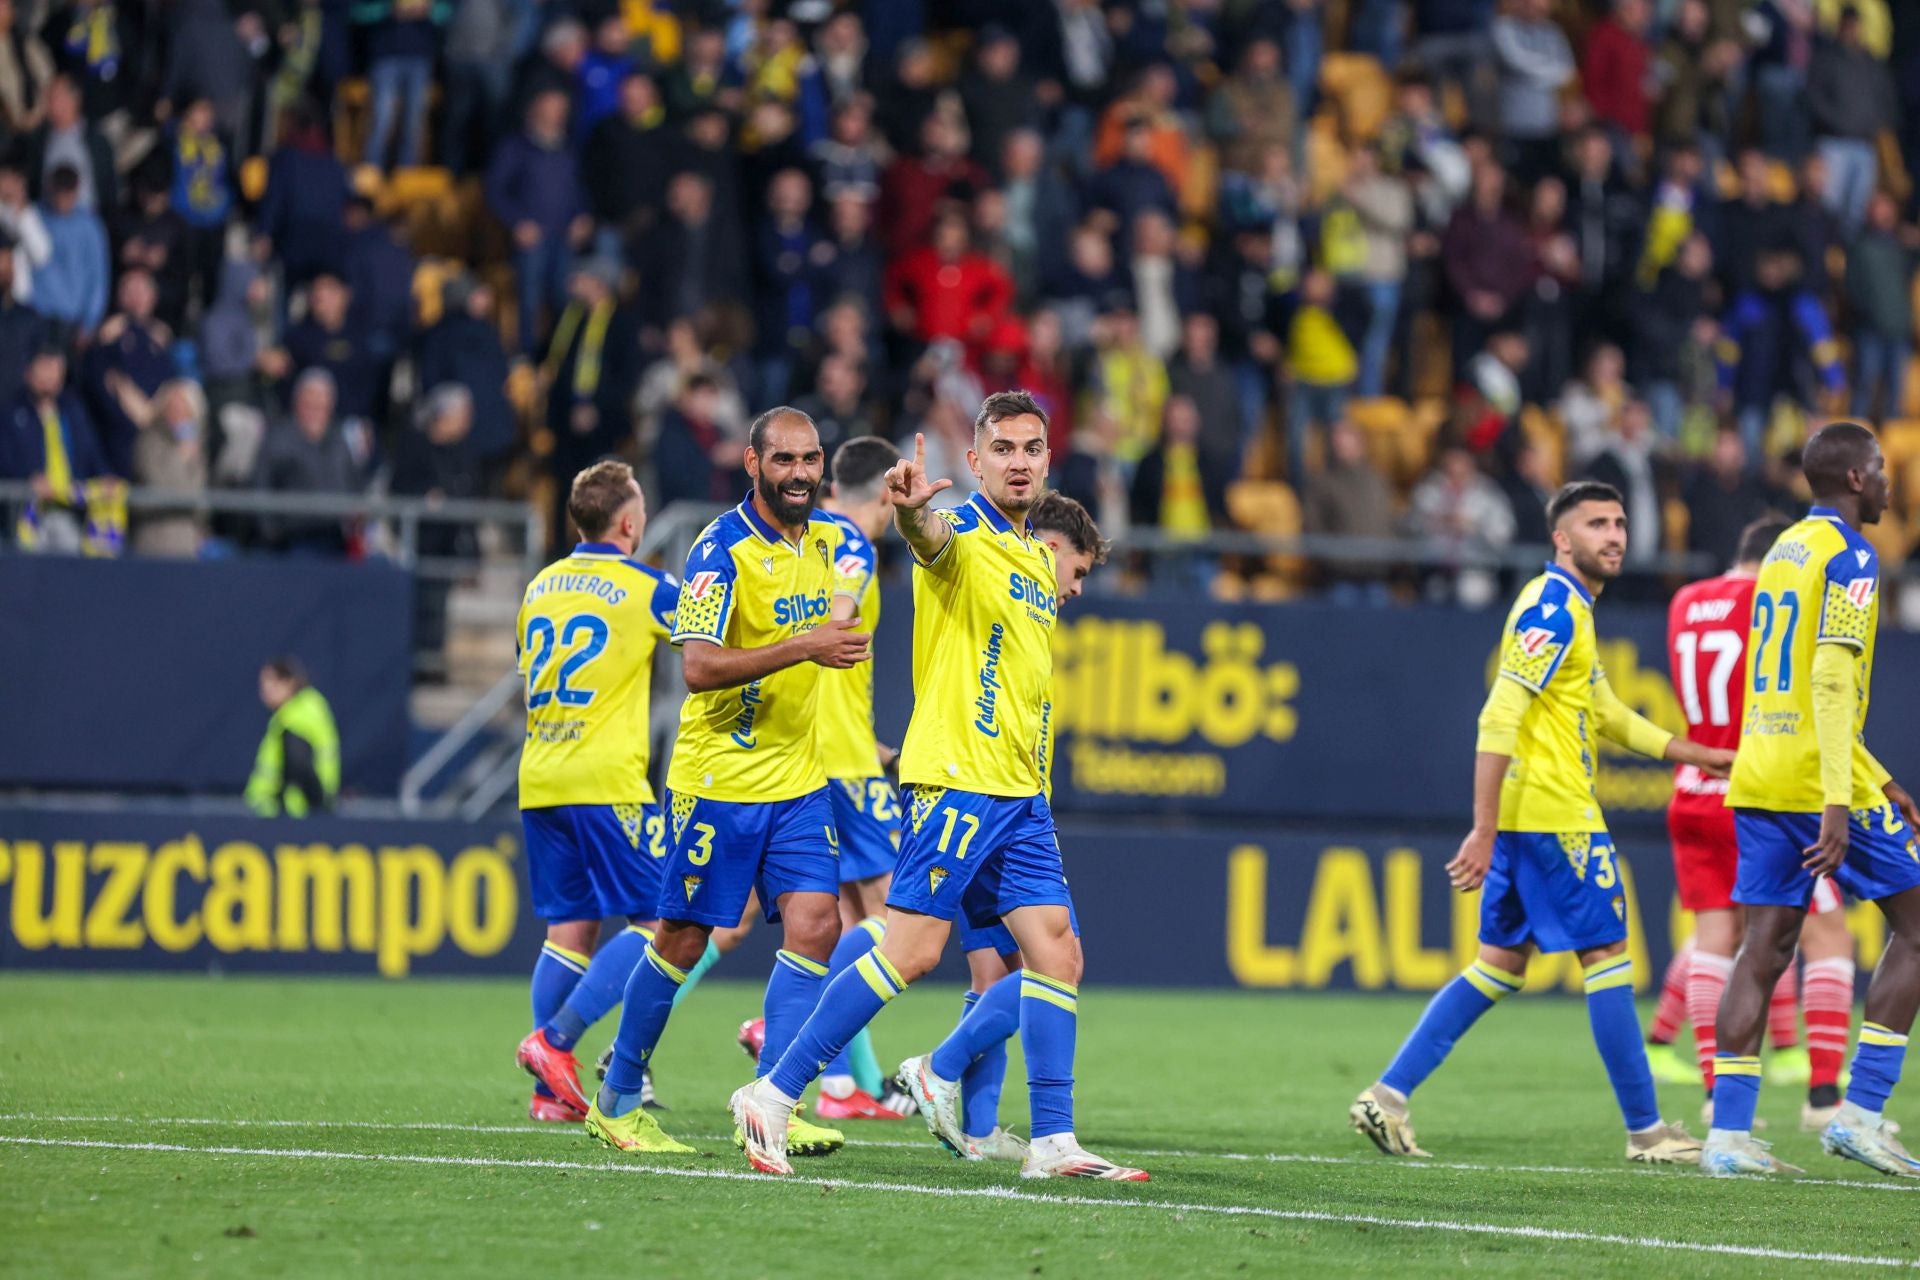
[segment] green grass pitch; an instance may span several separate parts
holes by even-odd
[[[725,1137],[724,1099],[750,1073],[732,1032],[758,1005],[758,986],[715,980],[679,1010],[657,1061],[668,1129],[701,1149],[698,1158],[634,1160],[593,1145],[578,1131],[526,1122],[527,1079],[510,1065],[525,1019],[525,986],[510,982],[0,975],[0,1276],[416,1276],[632,1274],[693,1277],[1378,1275],[1382,1274],[1771,1276],[1911,1267],[1920,1256],[1920,1183],[1893,1182],[1825,1156],[1796,1128],[1797,1089],[1769,1088],[1761,1103],[1782,1154],[1810,1171],[1800,1180],[1716,1182],[1691,1171],[1628,1167],[1617,1115],[1578,1000],[1523,999],[1493,1012],[1417,1098],[1415,1116],[1432,1164],[1385,1160],[1345,1127],[1344,1107],[1384,1062],[1420,1008],[1412,999],[1086,989],[1081,1002],[1078,1131],[1091,1149],[1150,1168],[1147,1186],[1020,1182],[1011,1166],[960,1163],[933,1145],[920,1122],[849,1125],[849,1148],[782,1181],[750,1174]],[[883,1062],[932,1046],[955,1018],[958,989],[909,991],[875,1026]],[[1664,1089],[1667,1114],[1697,1121],[1694,1090]],[[1006,1118],[1023,1126],[1026,1099],[1016,1050]],[[581,1047],[588,1062],[612,1033],[607,1023]]]

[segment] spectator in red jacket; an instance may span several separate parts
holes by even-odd
[[[974,192],[991,184],[984,170],[967,158],[966,132],[945,114],[937,112],[927,117],[921,129],[921,154],[900,156],[884,171],[875,225],[880,231],[888,257],[896,259],[923,244],[944,200],[970,201]]]
[[[995,261],[971,249],[966,215],[951,209],[940,213],[933,229],[932,242],[895,261],[887,273],[884,289],[886,307],[894,325],[921,343],[952,337],[975,349],[989,337],[1014,298],[1013,281]]]
[[[1581,63],[1582,84],[1596,119],[1617,132],[1615,154],[1624,154],[1619,142],[1648,135],[1651,109],[1650,78],[1651,49],[1646,37],[1651,14],[1649,0],[1615,0],[1611,14],[1593,27],[1587,37]]]

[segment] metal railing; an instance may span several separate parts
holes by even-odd
[[[419,553],[421,528],[436,523],[519,530],[520,559],[532,570],[541,564],[545,551],[545,519],[531,503],[499,499],[437,499],[369,492],[357,494],[290,493],[232,489],[172,490],[132,486],[125,497],[130,519],[136,528],[141,514],[261,517],[265,518],[358,521],[390,532],[390,544],[379,549],[397,564],[426,576],[456,577],[472,568],[473,561],[462,557],[422,557]],[[23,508],[35,498],[32,487],[24,481],[0,481],[0,514],[5,514],[4,530],[11,530]]]

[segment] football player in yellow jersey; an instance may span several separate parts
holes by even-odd
[[[584,1030],[618,1003],[655,920],[665,851],[664,824],[648,778],[650,693],[655,648],[672,630],[679,585],[670,576],[631,559],[645,525],[645,501],[628,465],[608,460],[579,473],[571,487],[567,509],[583,540],[570,554],[540,572],[525,590],[515,632],[528,714],[518,782],[533,906],[549,928],[532,980],[533,1032],[518,1046],[517,1061],[539,1081],[529,1110],[534,1119],[579,1123],[588,1111],[572,1049]],[[594,951],[602,919],[625,916],[632,924]]]
[[[1595,596],[1620,573],[1628,536],[1621,494],[1607,485],[1582,480],[1563,487],[1547,506],[1555,557],[1521,592],[1506,621],[1497,677],[1480,716],[1473,790],[1473,828],[1446,869],[1456,890],[1482,889],[1478,958],[1437,994],[1379,1082],[1362,1092],[1348,1113],[1352,1125],[1388,1155],[1421,1155],[1408,1118],[1408,1096],[1440,1065],[1457,1041],[1493,1004],[1520,989],[1532,952],[1575,951],[1583,965],[1591,1029],[1628,1129],[1627,1159],[1650,1164],[1697,1161],[1700,1143],[1659,1117],[1653,1080],[1635,1012],[1620,873],[1594,790],[1595,732],[1640,754],[1694,765],[1714,776],[1725,776],[1733,753],[1673,736],[1632,711],[1614,694],[1598,661],[1592,612]]]
[[[868,663],[821,678],[819,743],[828,779],[840,850],[842,934],[831,958],[829,982],[874,946],[884,931],[884,906],[900,843],[900,801],[885,767],[897,758],[897,751],[877,742],[873,725],[873,667]],[[820,509],[842,534],[833,554],[842,589],[856,596],[861,629],[873,634],[881,618],[875,542],[891,521],[892,505],[885,493],[885,474],[900,458],[894,444],[878,437],[860,437],[846,442],[834,453],[832,490]],[[915,1110],[910,1096],[894,1088],[880,1070],[865,1027],[821,1075],[817,1111],[821,1119],[902,1119]]]
[[[959,1026],[924,1061],[935,1077],[961,1081],[961,1122],[965,1137],[960,1154],[966,1159],[1024,1161],[1029,1144],[999,1125],[998,1108],[1006,1067],[1005,1043],[1019,1030],[1021,956],[1011,933],[999,922],[980,928],[963,922],[961,936],[972,979]],[[1049,491],[1029,513],[1029,526],[1054,554],[1059,605],[1079,597],[1090,570],[1105,561],[1110,548],[1083,505],[1062,494]],[[1043,711],[1043,727],[1038,749],[1044,791],[1050,799],[1053,737],[1050,699]],[[922,1060],[915,1057],[902,1066],[910,1074]]]
[[[900,758],[909,822],[889,898],[885,937],[836,980],[771,1073],[733,1094],[731,1105],[755,1169],[791,1172],[783,1153],[791,1108],[822,1067],[906,985],[936,965],[958,913],[977,926],[1004,919],[1027,964],[1021,980],[1020,1027],[1028,1063],[1034,1138],[1022,1175],[1145,1180],[1144,1172],[1116,1166],[1082,1150],[1072,1134],[1072,1074],[1081,955],[1071,924],[1071,902],[1039,769],[1039,746],[1051,683],[1051,637],[1058,599],[1052,554],[1026,523],[1041,494],[1048,465],[1045,414],[1029,394],[1011,390],[988,396],[977,415],[969,463],[981,490],[960,507],[933,512],[929,501],[952,482],[926,475],[923,440],[887,477],[897,527],[914,555],[914,710]],[[910,1081],[934,1131],[956,1152],[963,1149],[958,1080],[935,1080],[923,1072]]]
[[[1789,964],[1818,878],[1830,876],[1854,896],[1877,902],[1892,934],[1868,989],[1863,1023],[1844,1100],[1820,1135],[1824,1149],[1892,1175],[1920,1177],[1920,1166],[1894,1138],[1881,1112],[1900,1071],[1920,992],[1920,811],[1863,742],[1878,618],[1878,557],[1859,529],[1878,521],[1888,505],[1889,487],[1880,446],[1869,428],[1843,421],[1828,425],[1808,440],[1801,463],[1816,503],[1807,517],[1784,532],[1761,564],[1747,649],[1746,700],[1740,743],[1726,802],[1735,812],[1738,863],[1733,898],[1746,909],[1746,930],[1717,1013],[1713,1124],[1701,1164],[1717,1175],[1794,1171],[1750,1137],[1761,1080],[1757,1054],[1772,986]]]
[[[751,426],[745,463],[754,488],[747,499],[707,527],[690,550],[676,609],[673,642],[682,646],[688,690],[668,775],[670,848],[660,892],[658,930],[628,983],[612,1061],[586,1121],[591,1133],[621,1151],[691,1153],[662,1132],[640,1105],[644,1075],[679,990],[715,928],[735,926],[756,890],[767,920],[783,922],[786,944],[777,957],[764,1005],[770,1065],[816,1004],[839,933],[837,840],[816,733],[820,668],[846,669],[869,659],[869,635],[856,629],[855,600],[841,593],[831,554],[839,529],[812,511],[823,472],[823,453],[814,424],[804,413],[783,406],[762,414]],[[791,1136],[809,1154],[825,1154],[844,1141],[837,1132],[806,1125]]]

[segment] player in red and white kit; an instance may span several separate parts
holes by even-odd
[[[1711,1099],[1717,1009],[1744,929],[1743,914],[1732,899],[1738,853],[1732,813],[1724,806],[1728,783],[1684,765],[1677,768],[1668,817],[1680,901],[1696,917],[1693,941],[1673,962],[1685,971],[1685,1013],[1693,1028],[1700,1070]],[[1689,585],[1676,594],[1670,605],[1668,635],[1670,671],[1689,726],[1687,737],[1706,746],[1738,748],[1754,584],[1764,557],[1789,523],[1769,517],[1744,529],[1734,566],[1726,574]],[[1820,879],[1802,935],[1808,1039],[1804,1066],[1782,1051],[1798,1044],[1793,968],[1788,969],[1774,995],[1769,1034],[1776,1050],[1775,1067],[1785,1066],[1792,1083],[1810,1084],[1802,1126],[1822,1128],[1839,1101],[1837,1086],[1845,1051],[1853,998],[1853,941],[1847,932],[1840,895],[1829,877]]]

